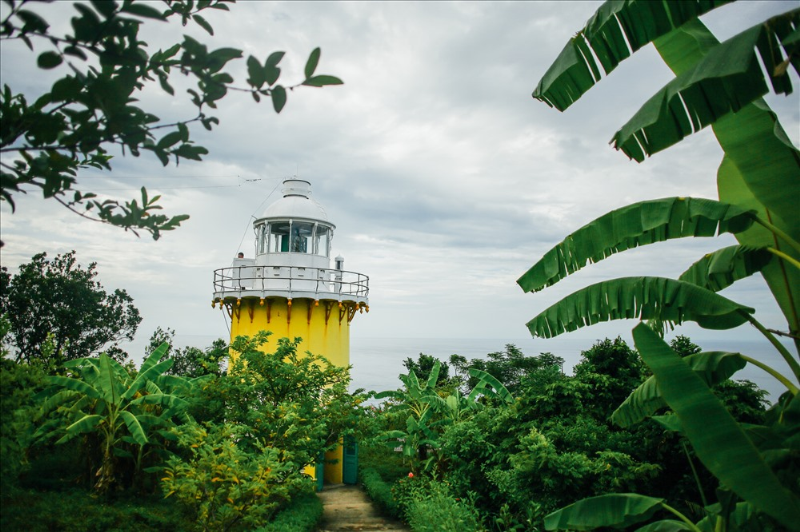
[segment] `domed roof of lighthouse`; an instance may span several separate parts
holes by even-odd
[[[283,182],[283,198],[273,203],[266,208],[260,219],[304,219],[324,222],[328,225],[334,225],[329,222],[327,213],[323,207],[311,197],[311,186],[308,181],[297,179],[288,179]]]

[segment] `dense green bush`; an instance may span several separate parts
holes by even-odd
[[[164,501],[162,497],[143,497],[125,493],[118,494],[112,499],[96,499],[89,490],[69,489],[57,492],[37,490],[17,489],[12,495],[3,494],[0,516],[0,531],[48,532],[55,530],[66,532],[158,532],[166,530],[173,532],[188,532],[190,520],[172,502]]]
[[[267,525],[256,529],[255,532],[310,532],[315,530],[323,515],[323,504],[319,497],[313,493],[306,493],[294,497],[289,505],[275,516],[274,520]]]
[[[413,499],[408,505],[406,515],[409,524],[414,532],[477,532],[485,530],[476,517],[475,510],[468,505],[452,496],[449,492],[446,485],[438,482],[432,482],[426,486],[424,491],[417,492],[418,498]]]
[[[395,518],[402,518],[402,513],[392,491],[392,483],[386,482],[376,470],[372,468],[360,469],[360,476],[361,482],[367,494],[382,514]]]
[[[186,424],[174,430],[180,447],[188,455],[185,459],[176,455],[169,460],[163,474],[162,486],[167,498],[174,496],[192,515],[196,529],[205,531],[220,530],[247,530],[266,522],[297,493],[312,490],[311,480],[301,474],[299,465],[279,460],[277,449],[262,447],[255,453],[246,452],[240,442],[242,434],[230,425],[204,427],[196,424]]]

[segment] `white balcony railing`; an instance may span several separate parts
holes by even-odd
[[[214,270],[214,298],[253,296],[266,297],[270,295],[278,295],[286,297],[312,297],[316,299],[354,299],[358,301],[366,301],[369,290],[369,277],[359,273],[332,269],[289,266],[236,266]]]

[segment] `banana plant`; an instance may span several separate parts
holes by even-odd
[[[36,436],[42,438],[60,437],[55,443],[62,444],[82,434],[96,434],[101,440],[100,464],[95,487],[100,492],[107,492],[115,481],[115,459],[132,454],[123,448],[122,443],[130,443],[136,448],[139,466],[144,447],[150,442],[149,436],[158,426],[169,425],[172,417],[181,413],[188,403],[176,395],[163,392],[156,383],[173,364],[173,359],[159,361],[168,351],[168,343],[163,343],[145,360],[136,376],[132,377],[125,368],[104,353],[97,358],[83,358],[70,361],[65,366],[73,377],[51,376],[46,379],[50,386],[42,392],[39,414],[40,419],[55,411],[56,415],[40,426]]]
[[[514,401],[513,396],[498,379],[484,371],[473,368],[469,370],[470,376],[480,379],[468,396],[462,396],[458,390],[443,398],[435,391],[441,365],[437,359],[427,381],[421,384],[413,370],[399,376],[406,389],[384,391],[375,395],[376,399],[390,398],[396,402],[389,409],[408,413],[405,431],[399,429],[387,431],[380,437],[393,445],[398,441],[402,442],[403,455],[411,460],[417,458],[424,462],[427,458],[427,450],[438,448],[439,427],[462,421],[480,408],[482,403],[477,400],[482,396],[495,397],[508,404]]]
[[[625,0],[606,2],[567,45],[533,92],[533,97],[563,111],[628,56],[651,42],[676,77],[654,96],[612,137],[614,147],[639,162],[710,124],[725,154],[717,175],[719,199],[669,198],[639,203],[612,211],[572,233],[529,269],[518,281],[525,292],[539,291],[593,262],[625,250],[676,238],[733,234],[741,246],[725,248],[698,260],[678,280],[650,277],[636,277],[610,280],[579,290],[539,314],[527,324],[533,336],[549,337],[611,319],[646,319],[659,331],[691,320],[708,329],[725,330],[750,322],[777,348],[792,373],[788,376],[743,354],[703,353],[688,361],[669,354],[639,327],[633,330],[639,352],[654,372],[654,379],[643,384],[614,414],[614,421],[628,425],[668,405],[676,414],[668,423],[684,431],[701,461],[750,508],[764,513],[792,531],[800,527],[797,496],[784,488],[772,469],[781,462],[766,460],[766,449],[756,449],[741,426],[725,417],[724,407],[712,404],[708,385],[750,362],[777,378],[787,389],[774,425],[748,433],[792,434],[800,424],[794,415],[782,415],[798,407],[796,383],[800,378],[800,214],[795,202],[800,195],[800,151],[793,145],[762,97],[771,87],[776,94],[793,92],[787,69],[800,73],[800,10],[796,9],[757,24],[721,44],[697,18],[730,0],[663,1]],[[547,528],[591,529],[600,526],[630,526],[638,496],[613,500],[581,501],[547,518]],[[770,330],[753,317],[754,310],[715,293],[756,272],[761,272],[787,321],[787,331]],[[695,530],[696,525],[678,515],[680,524],[647,525],[650,529]],[[739,511],[720,512],[710,507],[708,519],[728,522]],[[663,502],[645,501],[642,520],[651,518]],[[767,437],[778,450],[790,446],[788,437]],[[690,428],[697,420],[725,429],[704,431]],[[795,354],[777,340],[776,333],[794,340]],[[601,518],[606,510],[623,520]],[[655,370],[666,359],[671,370]],[[766,77],[759,68],[759,61],[766,66]],[[684,401],[687,394],[698,401]],[[762,496],[753,487],[762,486]]]

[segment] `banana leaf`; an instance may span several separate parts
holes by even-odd
[[[782,61],[779,31],[788,25],[800,23],[800,10],[794,10],[752,27],[710,49],[694,66],[682,72],[645,103],[639,110],[612,138],[613,146],[639,162],[643,161],[646,155],[651,155],[677,143],[685,137],[713,123],[727,114],[737,112],[769,91],[759,63],[759,56],[767,67],[768,76],[776,93],[790,94],[792,90],[788,75],[775,75],[773,67]]]
[[[651,518],[655,513],[663,508],[664,499],[644,496],[636,494],[608,494],[584,499],[547,515],[544,520],[546,530],[591,530],[602,527],[626,528]]]
[[[673,2],[654,2],[650,0],[629,0],[604,3],[582,29],[572,38],[540,81],[532,96],[563,112],[567,108],[593,86],[601,77],[598,64],[593,57],[597,57],[605,73],[609,73],[623,60],[646,44],[705,13],[732,0],[716,0]]]
[[[716,251],[706,255],[679,276],[678,280],[691,283],[715,292],[722,290],[737,281],[761,271],[774,256],[763,247],[756,248],[748,246],[734,245]]]
[[[121,383],[110,361],[110,357],[104,353],[99,356],[99,366],[100,374],[97,380],[101,391],[103,400],[110,404],[115,405],[119,404],[124,391]]]
[[[777,520],[790,530],[800,530],[800,499],[785,488],[764,461],[756,448],[730,414],[702,380],[655,332],[643,323],[633,329],[634,342],[642,358],[654,373],[664,399],[680,419],[684,432],[694,447],[697,456],[703,463],[722,483],[742,498]]]
[[[436,386],[438,378],[440,371],[440,361],[436,360],[430,374],[426,384],[429,389],[433,390]]]
[[[37,418],[39,418],[43,415],[49,412],[55,408],[82,395],[80,393],[73,390],[62,390],[49,396],[41,402]]]
[[[667,405],[660,392],[655,376],[651,376],[631,393],[621,405],[611,414],[611,420],[618,425],[625,428],[641,421]],[[739,353],[733,353],[716,351],[698,353],[688,356],[683,359],[696,374],[701,377],[708,386],[712,386],[728,379],[737,371],[743,368],[746,364]]]
[[[576,291],[545,310],[526,324],[534,337],[548,338],[586,326],[605,321],[620,319],[654,319],[675,324],[692,320],[705,329],[723,330],[736,327],[747,321],[747,314],[752,314],[754,309],[743,306],[713,292],[689,283],[661,277],[628,277],[597,283]]]
[[[664,414],[666,415],[652,416],[651,415],[651,419],[661,425],[664,429],[668,431],[677,432],[682,434],[684,433],[682,425],[680,419],[677,415],[673,414]]]
[[[91,398],[98,399],[102,396],[99,391],[85,382],[75,379],[59,376],[49,376],[45,378],[45,382],[71,390],[82,393]]]
[[[136,378],[129,388],[124,392],[123,399],[127,400],[133,397],[137,391],[144,386],[146,382],[154,380],[174,365],[174,359],[168,359],[156,364],[150,365],[145,369],[143,363],[143,369],[138,373]]]
[[[538,291],[551,285],[582,268],[590,262],[594,263],[618,252],[653,243],[678,238],[697,236],[711,237],[725,232],[736,233],[747,229],[754,223],[750,212],[735,206],[709,199],[672,197],[635,203],[607,213],[580,228],[550,250],[517,281],[525,292]]]
[[[146,371],[153,366],[155,366],[166,354],[170,347],[167,342],[163,342],[145,359],[139,371],[141,373]]]
[[[144,445],[148,443],[148,439],[145,432],[136,416],[129,412],[124,410],[119,413],[126,425],[134,441],[140,445]]]
[[[188,406],[188,402],[175,396],[167,394],[152,394],[150,395],[146,395],[133,400],[128,404],[133,405],[139,405],[143,404],[158,405],[171,408],[174,407],[181,408]]]
[[[61,444],[70,440],[74,437],[80,434],[93,431],[99,424],[103,422],[104,418],[103,416],[95,415],[85,415],[79,420],[66,428],[66,434],[55,443],[57,444]]]
[[[473,396],[474,391],[479,389],[480,393],[486,394],[487,387],[492,388],[488,391],[506,403],[510,404],[514,402],[514,398],[508,389],[496,378],[492,375],[484,371],[474,368],[470,368],[468,371],[470,376],[479,379],[479,383],[475,386],[473,393],[470,393],[469,397],[472,402],[476,399]]]
[[[725,154],[717,175],[719,200],[755,211],[761,220],[767,220],[796,241],[800,241],[800,212],[797,208],[795,198],[800,197],[800,152],[789,139],[775,115],[763,99],[759,98],[736,113],[727,115],[713,124],[713,130]],[[698,19],[653,42],[668,66],[677,74],[681,74],[720,42]],[[800,272],[793,268],[787,268],[779,261],[773,260],[763,269],[762,274],[788,322],[790,331],[800,332]],[[735,234],[738,242],[755,247],[771,246],[800,260],[800,254],[765,228],[754,224],[749,230]],[[781,35],[789,32],[789,27],[776,29]],[[796,54],[792,64],[797,68],[800,54]],[[800,341],[795,344],[800,350]],[[784,47],[789,44],[785,38]]]
[[[660,520],[646,525],[635,530],[635,532],[680,532],[682,531],[693,530],[688,524],[681,521],[673,520]]]

